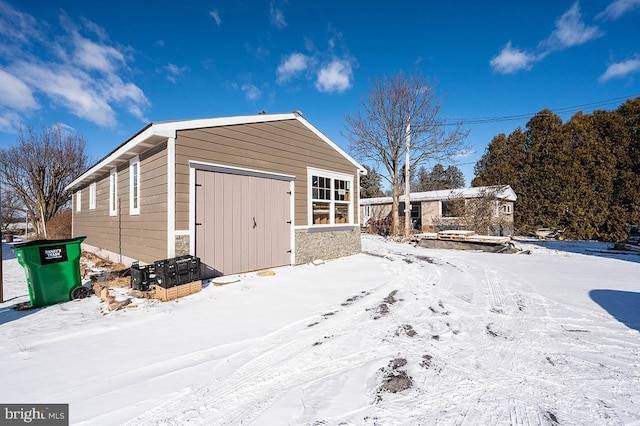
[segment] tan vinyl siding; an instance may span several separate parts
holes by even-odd
[[[109,172],[96,179],[96,209],[88,210],[89,184],[82,188],[82,212],[74,212],[74,236],[87,235],[85,243],[144,262],[149,262],[167,257],[167,174],[166,143],[140,155],[140,215],[129,215],[129,163],[125,162],[117,167],[118,177],[117,189],[118,203],[118,216],[109,216]]]
[[[294,223],[299,226],[308,225],[307,220],[308,201],[307,196],[307,167],[312,167],[352,175],[354,187],[353,191],[357,198],[357,170],[355,166],[332,147],[321,139],[297,120],[238,125],[179,131],[176,138],[176,230],[188,229],[189,225],[189,161],[192,160],[295,176],[295,216]],[[354,208],[358,205],[356,198]],[[356,214],[353,221],[357,220]]]
[[[117,217],[109,217],[109,173],[100,176],[96,180],[96,208],[90,210],[84,206],[81,212],[73,211],[74,219],[74,236],[87,236],[85,243],[103,248],[118,253],[117,227],[118,227]],[[84,198],[86,193],[88,196],[88,185],[82,188]]]

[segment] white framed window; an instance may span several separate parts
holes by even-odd
[[[94,181],[89,187],[89,209],[95,209],[96,207],[96,184]]]
[[[503,213],[506,214],[511,214],[512,212],[512,205],[510,204],[504,204],[503,207]]]
[[[81,194],[82,194],[81,190],[78,190],[76,193],[76,211],[79,212],[81,211]]]
[[[135,215],[140,214],[140,161],[138,155],[130,160],[129,173],[129,188],[130,214]]]
[[[352,225],[354,216],[353,205],[353,176],[345,174],[311,168],[307,168],[308,174],[309,220],[310,226],[336,225]]]
[[[117,202],[117,169],[113,168],[110,172],[109,191],[109,208],[110,216],[117,216],[117,207],[118,209]]]

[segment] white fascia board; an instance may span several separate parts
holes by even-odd
[[[321,139],[328,144],[335,150],[337,151],[350,162],[359,170],[361,174],[366,174],[366,169],[337,145],[305,119],[299,115],[295,114],[294,117],[296,119],[315,134]]]
[[[393,198],[391,197],[377,197],[373,198],[365,198],[359,199],[361,205],[370,205],[385,204],[389,204],[393,202]]]
[[[284,114],[268,114],[245,116],[239,116],[199,119],[159,123],[153,124],[154,133],[158,135],[169,135],[166,137],[175,137],[175,132],[181,130],[188,130],[192,129],[216,127],[232,125],[249,124],[276,121],[290,120],[296,118],[295,113],[286,113]]]
[[[68,185],[64,190],[69,190],[98,171],[99,170],[104,168],[123,155],[150,138],[154,135],[154,130],[152,125],[123,145],[111,154],[85,172]],[[131,156],[137,155],[136,153]],[[112,169],[112,166],[108,167]]]

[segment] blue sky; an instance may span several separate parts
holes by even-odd
[[[475,164],[494,135],[524,126],[532,114],[549,107],[567,121],[575,112],[615,108],[626,99],[640,95],[640,0],[435,2],[332,1],[269,0],[155,1],[0,0],[0,147],[15,144],[17,126],[30,123],[37,129],[59,123],[88,139],[91,158],[96,161],[150,122],[169,120],[285,112],[298,110],[323,133],[347,150],[344,115],[357,112],[374,79],[419,69],[436,84],[443,102],[442,119],[466,121],[470,134],[467,141],[471,149],[450,160],[462,169],[469,185]]]

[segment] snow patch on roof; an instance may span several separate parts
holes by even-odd
[[[449,198],[476,198],[481,197],[495,191],[499,199],[514,201],[518,198],[512,188],[508,185],[503,186],[488,186],[452,189],[410,193],[410,201],[426,201],[445,200]],[[393,197],[378,197],[374,198],[365,198],[360,200],[360,204],[363,205],[389,204],[393,202]],[[404,194],[400,196],[400,201],[404,201]]]

